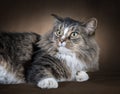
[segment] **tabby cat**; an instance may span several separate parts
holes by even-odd
[[[29,83],[36,84],[38,87],[43,88],[57,88],[58,86],[58,82],[67,81],[76,81],[81,82],[85,81],[89,79],[89,77],[87,73],[89,71],[93,71],[98,70],[99,48],[98,44],[96,42],[94,37],[95,33],[95,30],[97,26],[97,21],[95,18],[91,18],[90,20],[86,22],[82,22],[74,20],[68,17],[64,18],[58,16],[54,14],[51,15],[55,17],[55,22],[52,30],[46,34],[42,36],[39,35],[35,33],[25,32],[6,32],[0,31],[0,83],[3,84],[10,84]]]

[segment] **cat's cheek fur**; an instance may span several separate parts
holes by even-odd
[[[81,82],[87,81],[89,78],[88,74],[84,71],[81,71],[77,73],[76,76],[76,81]]]
[[[44,89],[44,88],[48,89],[53,88],[58,88],[58,82],[53,78],[46,78],[44,79],[39,81],[37,85],[39,87]]]

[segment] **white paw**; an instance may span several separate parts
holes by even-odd
[[[76,81],[83,82],[83,81],[87,81],[89,78],[88,74],[86,72],[82,71],[81,71],[77,73],[76,76]]]
[[[46,89],[54,88],[58,88],[58,84],[56,80],[53,78],[48,78],[44,79],[38,82],[37,86],[41,88],[48,88]]]

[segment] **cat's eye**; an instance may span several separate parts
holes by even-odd
[[[61,36],[62,35],[62,31],[61,31],[57,29],[58,30],[54,33],[58,36]]]
[[[71,33],[71,38],[77,38],[78,36],[78,32],[75,32]]]

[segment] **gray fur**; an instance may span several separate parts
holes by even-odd
[[[25,70],[24,67],[29,63],[30,63],[34,49],[34,44],[39,40],[40,36],[34,33],[20,33],[6,32],[0,31],[0,67],[3,68],[5,69],[3,70],[7,70],[2,72],[7,74],[3,77],[1,72],[3,71],[1,69],[0,72],[1,70],[0,74],[0,78],[4,78],[2,79],[0,79],[0,83],[5,83],[9,84],[14,83],[18,83],[22,82],[21,83],[25,82],[25,78],[24,74]],[[12,75],[16,76],[12,79],[17,79],[18,81],[14,80],[16,81],[9,81],[7,80],[11,79],[6,76],[10,74],[12,77]]]

